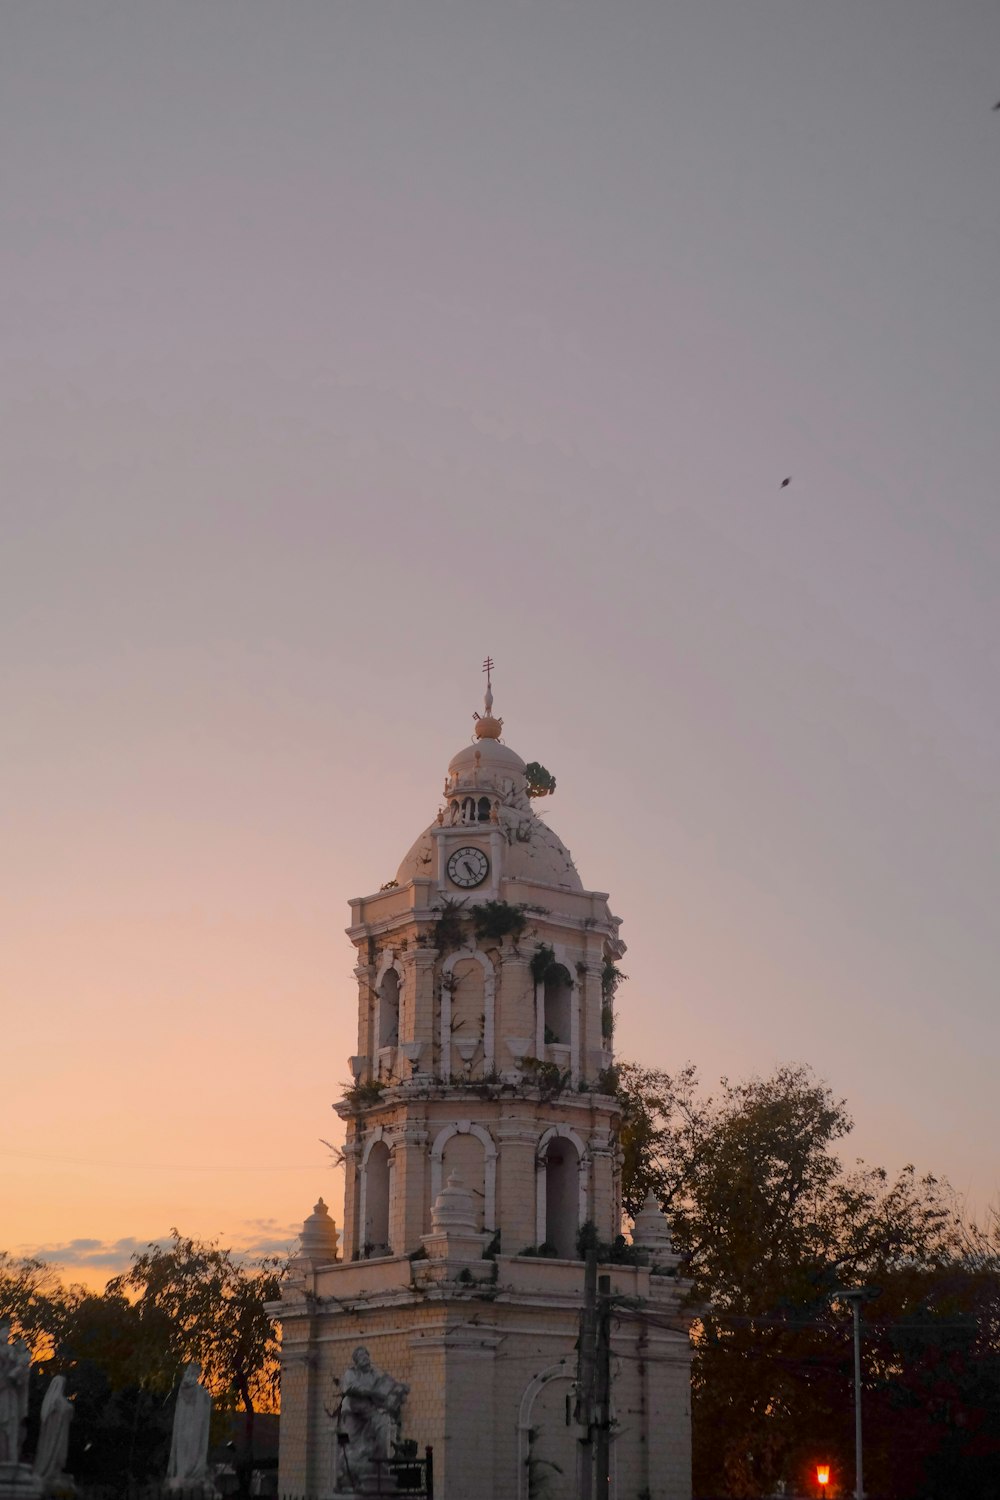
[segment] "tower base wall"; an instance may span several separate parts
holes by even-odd
[[[282,1405],[279,1492],[289,1495],[334,1496],[339,1382],[358,1344],[366,1345],[375,1366],[410,1387],[402,1413],[402,1435],[434,1450],[436,1500],[529,1500],[544,1493],[548,1500],[578,1500],[582,1467],[592,1460],[586,1432],[574,1419],[584,1273],[582,1262],[502,1256],[495,1261],[451,1262],[389,1258],[328,1267],[291,1280],[272,1312],[282,1323]],[[612,1500],[691,1500],[689,1318],[680,1307],[685,1284],[637,1266],[606,1266],[617,1311],[612,1321],[610,1481]]]

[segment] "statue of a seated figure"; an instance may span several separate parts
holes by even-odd
[[[409,1387],[373,1366],[367,1347],[360,1346],[354,1350],[351,1361],[340,1382],[340,1407],[337,1426],[336,1487],[340,1493],[363,1493],[368,1481],[374,1478],[377,1460],[390,1458],[399,1439],[401,1412]]]

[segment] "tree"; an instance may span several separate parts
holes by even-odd
[[[799,1488],[818,1453],[852,1473],[851,1321],[832,1295],[838,1286],[874,1285],[880,1294],[866,1309],[866,1392],[875,1458],[869,1478],[880,1495],[917,1496],[931,1475],[967,1459],[964,1492],[971,1500],[982,1460],[962,1435],[979,1438],[989,1390],[975,1375],[974,1355],[1000,1346],[984,1305],[998,1281],[974,1266],[948,1186],[906,1167],[896,1178],[860,1163],[847,1172],[834,1151],[853,1128],[844,1104],[805,1067],[784,1067],[767,1079],[721,1083],[717,1096],[703,1096],[692,1066],[672,1074],[624,1062],[619,1069],[622,1110],[623,1199],[633,1214],[651,1188],[671,1218],[674,1240],[701,1311],[695,1334],[694,1427],[696,1492],[742,1496],[769,1494],[780,1478]],[[947,1399],[924,1389],[935,1361],[939,1383],[946,1368],[956,1381]],[[994,1246],[978,1244],[983,1264],[995,1266]],[[957,1402],[947,1423],[940,1415],[942,1400]],[[894,1461],[908,1440],[909,1466]],[[919,1443],[908,1429],[919,1412]]]
[[[122,1293],[109,1288],[102,1294],[84,1294],[70,1311],[56,1355],[54,1369],[65,1375],[76,1406],[70,1437],[70,1470],[87,1483],[109,1483],[123,1478],[142,1480],[163,1474],[168,1456],[171,1425],[169,1398],[176,1378],[176,1359],[171,1350],[172,1331],[165,1311],[130,1300]]]
[[[527,794],[529,798],[536,798],[552,794],[556,788],[556,779],[546,768],[535,760],[526,764]]]
[[[245,1414],[245,1463],[252,1457],[255,1412],[276,1408],[278,1387],[278,1345],[274,1327],[265,1310],[265,1303],[277,1299],[281,1277],[281,1259],[269,1256],[245,1265],[227,1248],[182,1237],[175,1228],[169,1247],[153,1244],[142,1254],[134,1255],[129,1270],[109,1283],[105,1297],[130,1299],[140,1318],[154,1322],[163,1341],[164,1356],[175,1374],[183,1364],[196,1359],[202,1367],[203,1380],[222,1410],[240,1404]]]
[[[49,1358],[65,1326],[67,1317],[74,1302],[82,1293],[82,1289],[62,1286],[56,1268],[37,1258],[15,1258],[5,1251],[0,1251],[0,1317],[10,1320],[13,1334],[23,1338],[34,1362]]]
[[[30,1395],[29,1432],[50,1374],[65,1373],[77,1406],[71,1433],[70,1465],[81,1479],[106,1483],[127,1476],[140,1479],[163,1473],[170,1441],[170,1398],[182,1365],[196,1358],[219,1410],[242,1408],[245,1414],[245,1461],[251,1461],[255,1412],[276,1408],[278,1384],[277,1340],[263,1304],[278,1297],[282,1264],[275,1256],[245,1264],[230,1250],[184,1238],[175,1229],[170,1246],[151,1245],[99,1295],[60,1282],[57,1268],[37,1259],[17,1259],[0,1251],[0,1315],[10,1318],[14,1332],[24,1337],[36,1363]]]

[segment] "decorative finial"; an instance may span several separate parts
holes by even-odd
[[[487,656],[483,663],[482,671],[487,674],[487,687],[484,697],[485,715],[474,713],[473,717],[476,722],[475,734],[477,738],[488,738],[499,739],[502,728],[502,720],[493,717],[493,698],[491,680],[491,676],[494,663],[491,656]]]

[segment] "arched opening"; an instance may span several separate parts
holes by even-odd
[[[464,798],[462,806],[462,818],[464,823],[471,823],[476,821],[476,804],[475,799],[471,797]]]
[[[481,1140],[471,1133],[460,1133],[451,1137],[445,1144],[442,1163],[442,1184],[447,1184],[451,1172],[457,1172],[465,1188],[471,1193],[476,1210],[476,1233],[484,1229],[486,1160],[484,1146]]]
[[[559,964],[549,970],[544,983],[544,1039],[546,1043],[570,1044],[571,1036],[571,1014],[573,983],[567,970]]]
[[[379,1140],[373,1145],[368,1155],[365,1171],[365,1220],[363,1240],[363,1256],[368,1257],[386,1256],[391,1253],[389,1242],[389,1192],[390,1166],[389,1151],[384,1141]]]
[[[399,1019],[399,977],[395,968],[389,968],[383,977],[379,987],[378,1002],[378,1047],[395,1047],[398,1043]]]
[[[490,822],[491,805],[489,797],[481,797],[478,803],[478,820],[481,824]]]
[[[573,1142],[563,1137],[555,1137],[548,1143],[544,1158],[545,1188],[545,1242],[553,1247],[559,1257],[573,1260],[578,1257],[577,1239],[579,1228],[579,1157]]]

